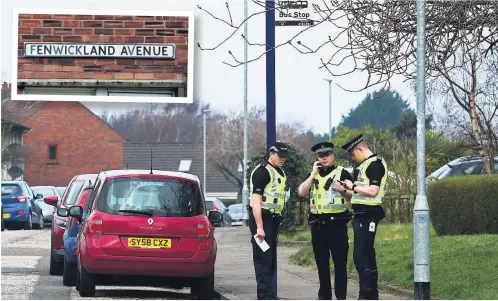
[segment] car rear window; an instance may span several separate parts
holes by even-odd
[[[122,215],[135,215],[138,213],[128,212],[122,212],[122,210],[130,210],[150,212],[155,216],[172,217],[189,217],[199,215],[203,213],[201,193],[198,185],[190,181],[178,179],[166,178],[143,179],[136,177],[110,179],[105,183],[98,201],[98,209],[109,214]]]
[[[21,194],[22,194],[22,189],[20,185],[16,184],[2,184],[1,186],[1,190],[2,196],[6,195]]]
[[[74,204],[76,201],[78,195],[82,187],[85,182],[84,180],[78,180],[74,181],[70,188],[70,190],[66,199],[65,204],[70,205],[74,205]]]

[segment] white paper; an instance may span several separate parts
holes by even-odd
[[[373,222],[371,222],[369,226],[369,231],[371,232],[375,232],[375,223]]]
[[[261,248],[263,252],[266,252],[270,247],[266,241],[265,240],[261,241],[257,236],[257,235],[258,234],[254,235],[254,238],[259,247]]]

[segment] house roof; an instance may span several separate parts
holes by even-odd
[[[46,103],[39,101],[15,101],[10,99],[11,93],[11,88],[2,88],[2,100],[1,109],[2,119],[2,123],[8,123],[22,127],[29,128],[25,123],[28,118],[33,115],[40,111]]]
[[[203,173],[203,154],[202,145],[194,144],[180,144],[174,143],[154,144],[132,143],[125,143],[123,147],[123,158],[124,168],[131,169],[141,169],[150,170],[151,162],[151,149],[152,151],[152,167],[157,170],[178,171],[182,160],[187,160],[183,163],[190,169],[182,171],[196,175],[199,179],[202,186],[204,184]],[[207,159],[206,166],[206,175],[207,173],[206,190],[207,193],[239,193],[239,187],[230,181]],[[237,169],[233,173],[238,174]],[[187,161],[191,160],[190,166]],[[239,177],[242,178],[242,172]]]

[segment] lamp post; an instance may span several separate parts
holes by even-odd
[[[426,195],[426,180],[425,178],[426,170],[425,159],[426,161],[425,120],[425,104],[426,100],[425,81],[425,65],[426,47],[425,42],[426,38],[425,29],[425,0],[417,0],[417,56],[417,87],[416,91],[417,101],[417,192],[414,208],[414,299],[419,300],[426,300],[430,299],[430,219],[428,201]]]
[[[331,112],[332,103],[331,90],[331,86],[332,80],[330,79],[323,79],[329,83],[329,117],[329,139],[331,138],[332,134],[332,129]]]
[[[207,138],[206,131],[206,113],[210,112],[210,110],[204,110],[202,111],[203,117],[203,188],[204,196],[206,193],[206,142]]]
[[[243,224],[248,227],[248,219],[249,219],[247,206],[249,205],[249,190],[247,184],[247,167],[248,145],[248,64],[244,64],[244,122],[243,145],[243,165],[242,163],[243,171],[243,180],[242,199]],[[248,45],[247,41],[248,37],[248,20],[244,24],[244,36],[247,38],[244,42],[244,61],[248,62],[247,61],[248,57]],[[244,19],[247,20],[248,16],[248,0],[244,0]]]

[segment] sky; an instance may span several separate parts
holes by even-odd
[[[197,43],[206,48],[211,48],[219,44],[235,31],[198,8],[198,5],[220,18],[229,18],[225,2],[229,2],[231,15],[234,24],[241,24],[244,17],[244,0],[142,0],[138,1],[124,0],[87,0],[83,1],[53,0],[36,1],[32,0],[1,0],[1,82],[11,82],[12,32],[13,8],[73,9],[107,9],[157,11],[193,11],[195,16],[194,89],[194,101],[210,103],[212,109],[226,112],[243,110],[244,100],[244,66],[235,67],[227,66],[223,61],[235,63],[228,53],[229,49],[238,59],[243,60],[244,41],[241,36],[243,32],[243,26],[224,44],[215,50],[209,51],[198,49]],[[329,127],[329,83],[323,79],[328,78],[348,89],[357,90],[365,84],[365,74],[355,73],[347,77],[333,78],[325,69],[320,69],[320,58],[328,58],[334,49],[324,47],[320,54],[304,55],[295,50],[292,46],[287,45],[276,49],[276,123],[300,121],[306,128],[318,133],[327,132]],[[266,106],[266,74],[265,55],[261,58],[248,64],[248,105],[262,107]],[[336,126],[344,115],[359,104],[368,93],[381,86],[358,92],[347,92],[332,83],[332,125]],[[301,35],[301,41],[310,47],[322,44],[331,33],[331,28],[324,23]],[[248,40],[252,43],[265,43],[265,22],[263,13],[249,19],[248,32]],[[98,115],[105,109],[118,113],[131,109],[143,107],[143,104],[118,103],[83,103]],[[403,82],[403,78],[395,78],[391,85],[414,109],[415,101],[415,93],[409,84]],[[276,45],[285,42],[304,28],[276,26]],[[264,46],[248,46],[248,58],[252,59],[261,55]],[[249,15],[262,11],[261,7],[249,0]],[[348,65],[333,71],[339,73],[348,71]]]

